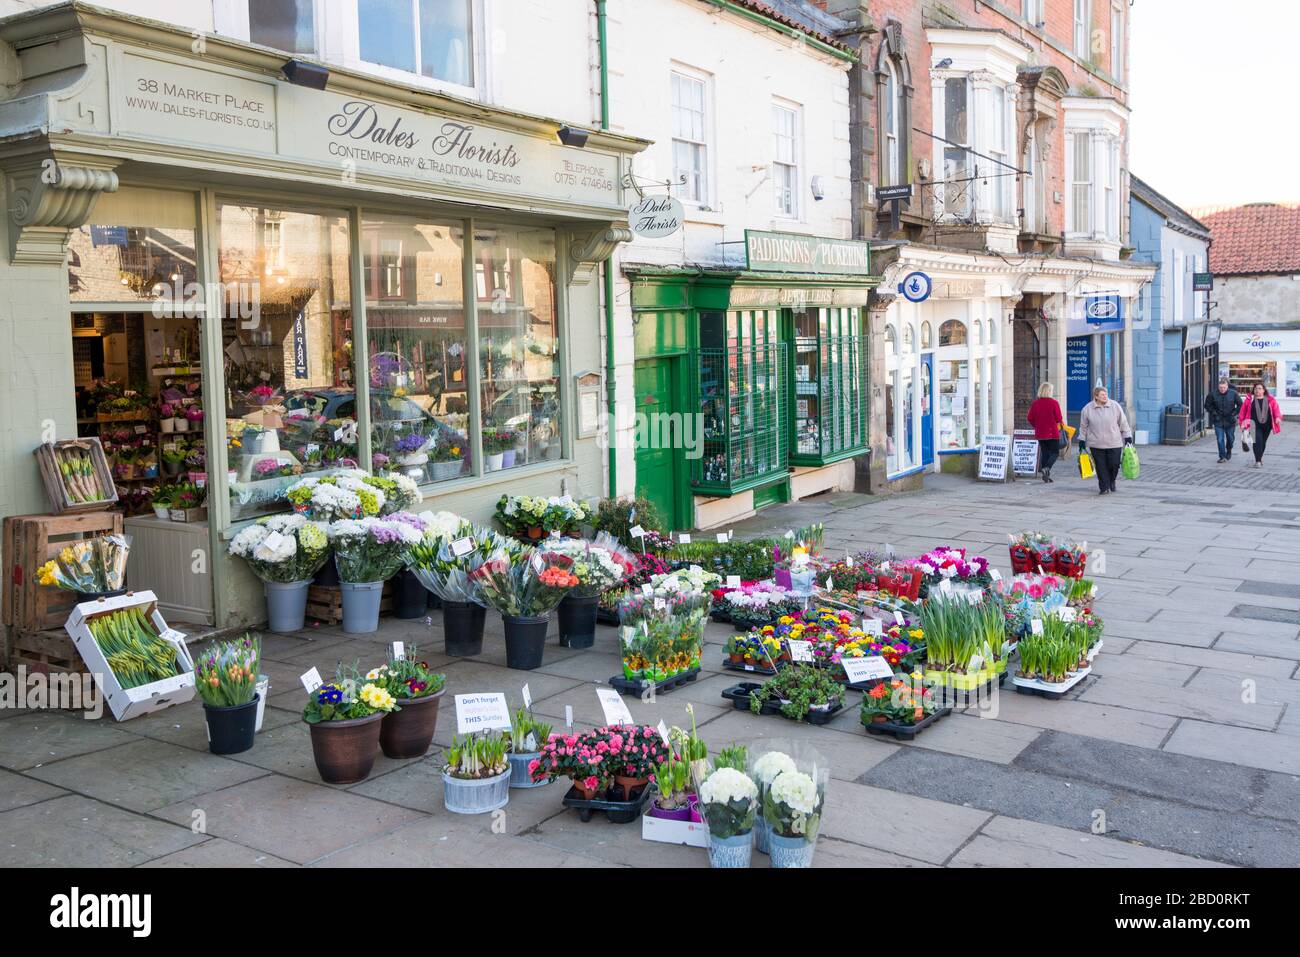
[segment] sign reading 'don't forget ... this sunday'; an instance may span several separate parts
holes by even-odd
[[[753,271],[867,276],[869,272],[869,246],[868,242],[819,237],[797,234],[758,231],[746,229],[745,234],[747,268]]]
[[[609,207],[620,205],[618,157],[588,148],[565,147],[552,139],[487,125],[467,117],[444,116],[336,92],[218,72],[129,51],[122,56],[121,84],[114,105],[117,132],[124,136],[201,145],[207,150],[273,156],[285,161],[307,163],[345,176],[366,173],[405,180],[415,185],[504,194]]]

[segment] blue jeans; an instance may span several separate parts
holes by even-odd
[[[1235,427],[1231,426],[1214,425],[1214,429],[1218,446],[1219,457],[1223,459],[1230,459],[1235,438]]]

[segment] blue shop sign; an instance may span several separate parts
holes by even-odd
[[[1119,295],[1097,295],[1085,297],[1085,322],[1091,331],[1122,331],[1124,327],[1123,300]]]
[[[1066,357],[1066,375],[1067,411],[1076,412],[1080,410],[1091,401],[1091,389],[1090,378],[1092,361],[1092,339],[1086,336],[1067,338]]]
[[[92,247],[115,246],[124,247],[128,245],[128,228],[123,226],[90,225]]]

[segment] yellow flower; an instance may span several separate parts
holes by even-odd
[[[65,547],[60,553],[60,559],[64,562],[70,564],[76,561],[74,553],[71,547]]]
[[[907,632],[910,638],[917,639],[921,639],[923,636],[923,631],[920,629],[912,629]]]
[[[373,684],[367,684],[362,687],[359,696],[363,703],[378,711],[389,711],[395,706],[395,699],[388,691]]]
[[[790,616],[786,615],[779,618],[778,623],[781,625],[790,625],[794,619]]]

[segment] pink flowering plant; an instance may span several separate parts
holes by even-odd
[[[910,562],[911,566],[920,569],[923,575],[923,587],[930,588],[938,585],[945,580],[960,583],[974,584],[986,588],[991,582],[988,560],[981,556],[967,556],[966,549],[940,546]]]
[[[530,777],[537,782],[569,777],[580,787],[599,794],[608,789],[615,775],[646,780],[651,777],[659,765],[667,760],[670,752],[655,728],[648,726],[606,726],[576,735],[553,734],[529,766]]]

